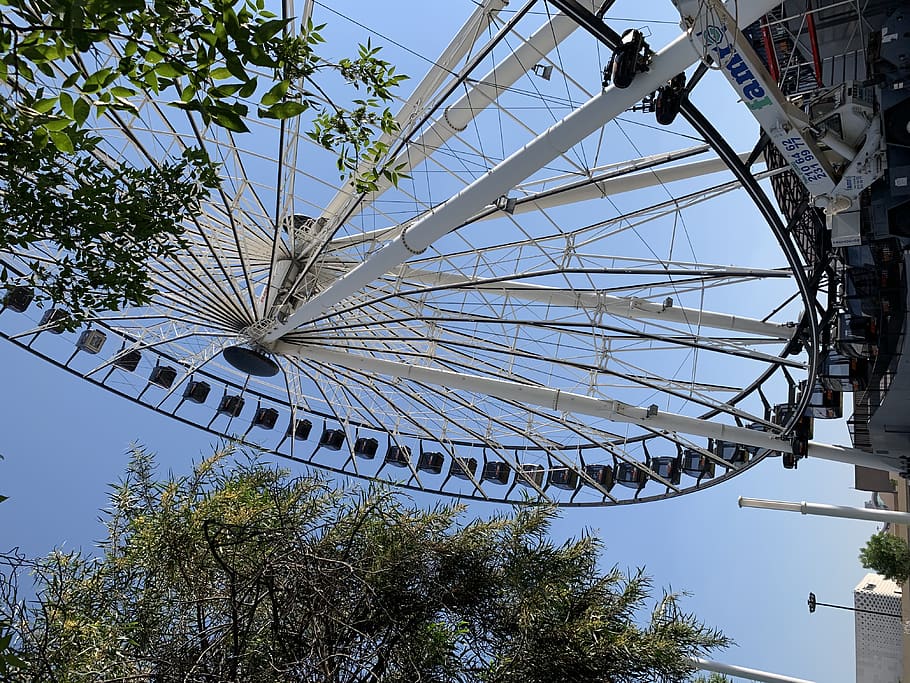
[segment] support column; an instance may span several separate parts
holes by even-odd
[[[311,321],[413,256],[422,252],[435,242],[544,166],[599,129],[702,57],[687,34],[683,34],[655,55],[647,72],[638,74],[632,86],[623,90],[610,86],[482,176],[444,203],[435,208],[397,237],[370,255],[365,260],[314,297],[303,303],[283,323],[279,323],[259,341],[265,345],[270,345],[295,328]],[[756,0],[738,6],[738,19],[743,26],[747,26],[778,4],[779,0]]]
[[[860,508],[803,502],[790,502],[776,501],[738,497],[739,507],[747,507],[796,512],[803,514],[882,522],[894,524],[910,524],[910,513],[896,511]]]
[[[700,670],[715,672],[747,679],[764,683],[814,683],[804,679],[758,670],[711,661],[700,658],[691,658],[690,661]]]

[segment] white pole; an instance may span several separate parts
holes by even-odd
[[[512,381],[439,368],[431,368],[318,346],[280,342],[275,347],[275,351],[282,355],[323,362],[362,372],[380,374],[472,392],[504,400],[543,407],[547,409],[604,418],[615,422],[634,424],[650,429],[677,432],[787,453],[792,453],[792,444],[775,434],[628,404],[619,401],[597,398],[544,386],[534,386]],[[885,463],[882,459],[858,449],[813,442],[809,442],[808,456],[882,469]]]
[[[790,502],[776,501],[738,497],[739,507],[747,507],[795,512],[805,515],[815,515],[899,524],[910,524],[910,513],[906,512],[860,508],[803,502]]]
[[[759,681],[763,683],[814,683],[804,679],[752,669],[716,662],[699,658],[691,658],[690,660],[697,669],[731,675],[755,681]]]
[[[654,56],[648,72],[638,74],[632,87],[622,90],[610,86],[448,200],[433,210],[393,240],[371,254],[360,264],[313,297],[300,305],[283,323],[279,323],[259,341],[268,346],[293,329],[314,319],[416,254],[421,253],[432,244],[519,183],[636,103],[645,95],[657,89],[701,57],[687,34],[683,34]],[[746,27],[778,4],[781,0],[756,0],[738,5],[738,20]]]

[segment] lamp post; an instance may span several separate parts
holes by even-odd
[[[901,614],[896,614],[892,613],[845,606],[826,603],[818,602],[814,593],[810,591],[808,599],[808,607],[810,613],[814,613],[817,606],[821,606],[835,608],[849,611],[893,617],[901,619]]]

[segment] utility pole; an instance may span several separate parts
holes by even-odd
[[[899,524],[910,525],[910,513],[887,510],[870,509],[802,502],[786,502],[738,497],[739,507],[748,507],[796,512],[806,515],[815,515]]]
[[[784,675],[707,660],[700,658],[689,658],[693,665],[700,670],[709,671],[734,676],[764,683],[814,683],[805,679],[797,678]]]

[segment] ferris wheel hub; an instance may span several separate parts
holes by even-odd
[[[261,377],[273,377],[281,370],[277,362],[264,352],[257,349],[244,346],[229,346],[223,350],[224,359],[234,368],[246,374]]]

